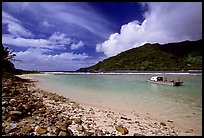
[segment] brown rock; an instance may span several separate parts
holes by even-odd
[[[68,135],[69,136],[73,136],[73,132],[69,129],[66,130],[68,131],[66,131]]]
[[[26,111],[27,110],[28,110],[32,108],[32,103],[30,102],[28,102],[24,105],[23,105]]]
[[[78,132],[79,131],[84,132],[85,130],[85,128],[81,125],[76,128]]]
[[[51,127],[50,133],[56,135],[58,135],[60,130],[60,129],[55,126],[51,126],[50,129]]]
[[[15,99],[10,99],[9,104],[12,106],[16,106],[17,104],[17,100]]]
[[[166,123],[162,122],[160,122],[160,125],[165,126],[166,126]]]
[[[167,122],[173,123],[173,121],[171,120],[167,120]]]
[[[67,120],[66,122],[67,126],[70,126],[72,124],[72,120]]]
[[[75,121],[75,123],[80,125],[84,122],[79,118],[77,118],[73,121]]]
[[[131,120],[131,119],[121,116],[121,119],[127,120]]]
[[[9,116],[10,114],[11,120],[13,120],[14,121],[19,119],[22,115],[22,112],[20,111],[9,111]]]
[[[20,131],[21,136],[22,135],[26,135],[28,133],[32,130],[32,127],[30,123],[26,124]]]
[[[110,134],[110,132],[109,131],[105,131],[105,134]]]
[[[100,129],[95,129],[94,137],[95,136],[103,136],[104,134],[102,130]]]
[[[47,128],[43,128],[38,126],[37,128],[36,126],[35,132],[38,134],[45,134],[47,132]]]
[[[145,136],[145,135],[138,133],[134,133],[133,136]]]
[[[127,128],[122,126],[123,125],[119,125],[115,126],[116,130],[122,134],[123,135],[130,133],[129,132]]]
[[[24,110],[24,108],[22,103],[19,103],[17,107],[17,110],[22,111]]]
[[[60,131],[58,135],[59,136],[68,136],[68,134],[64,131]]]
[[[66,131],[68,126],[66,122],[59,122],[59,124],[58,122],[56,126],[60,129],[64,131]]]
[[[94,134],[94,132],[86,132],[85,135],[88,136],[93,136]]]

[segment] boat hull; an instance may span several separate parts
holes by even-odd
[[[155,84],[167,85],[172,86],[182,86],[183,84],[183,82],[177,81],[153,81],[149,79],[147,79],[147,81]]]

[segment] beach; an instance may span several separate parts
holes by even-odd
[[[36,74],[31,75],[23,75],[17,76],[23,79],[27,79],[31,81],[28,81],[17,83],[17,89],[19,89],[19,93],[14,97],[7,98],[9,96],[5,94],[6,88],[11,88],[15,89],[15,90],[9,90],[14,93],[16,90],[16,86],[13,88],[13,86],[9,87],[5,85],[14,85],[7,82],[7,83],[3,85],[3,95],[2,93],[3,101],[2,108],[4,113],[4,117],[2,122],[3,130],[3,135],[31,135],[54,136],[118,136],[122,135],[129,136],[198,136],[203,134],[192,129],[183,129],[176,126],[174,120],[169,120],[168,118],[158,119],[152,116],[147,112],[142,112],[138,111],[130,112],[112,109],[94,105],[84,104],[79,103],[70,98],[60,94],[53,91],[47,91],[39,87],[41,85],[35,85],[38,80],[33,79],[32,75],[35,76]],[[28,114],[25,117],[19,116],[23,114]],[[39,75],[48,75],[50,74],[37,74]],[[17,79],[13,81],[18,82]],[[18,99],[25,99],[21,100]]]

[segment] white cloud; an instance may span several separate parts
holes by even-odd
[[[79,42],[75,44],[75,43],[72,44],[70,48],[73,50],[79,49],[80,48],[84,46],[84,43],[81,41],[79,41]]]
[[[36,48],[40,48],[57,49],[65,49],[65,47],[71,45],[71,49],[77,49],[83,46],[85,44],[81,41],[80,41],[77,43],[76,44],[72,42],[73,40],[66,35],[66,34],[58,32],[54,32],[48,39],[32,39],[17,37],[11,36],[13,35],[3,34],[2,37],[2,43],[5,44],[12,45],[20,47],[26,47],[30,48],[31,47]]]
[[[47,48],[52,48],[50,49],[54,48],[48,44],[50,43],[46,40],[44,39],[30,39],[18,37],[17,38],[12,36],[13,35],[2,35],[2,43],[5,44],[12,45],[20,47],[36,47]]]
[[[50,44],[56,47],[61,46],[69,45],[71,42],[72,41],[71,38],[69,38],[66,34],[58,32],[54,32],[56,33],[53,33],[53,35],[49,37],[49,44]]]
[[[182,41],[187,40],[197,40],[202,38],[202,3],[196,2],[192,3],[188,2],[182,2],[180,3],[176,2],[162,3],[154,2],[152,3],[143,3],[143,7],[146,4],[150,9],[144,14],[145,19],[140,26],[139,21],[133,21],[129,23],[122,26],[119,33],[115,33],[110,35],[109,39],[102,43],[96,45],[96,52],[102,52],[108,57],[113,56],[121,52],[129,49],[135,47],[137,47],[145,43],[165,43]]]
[[[45,20],[44,19],[41,23],[42,26],[46,28],[53,27],[55,26],[51,24],[47,21]]]
[[[14,63],[17,68],[21,68],[29,70],[44,70],[48,71],[59,70],[75,70],[79,68],[84,66],[83,60],[84,60],[89,57],[88,55],[84,53],[82,54],[75,54],[71,52],[67,52],[59,54],[52,55],[44,53],[46,52],[39,48],[30,48],[26,51],[14,52],[16,55],[16,59],[17,59],[23,62],[20,62],[16,61]]]
[[[33,37],[33,34],[28,30],[23,27],[18,19],[15,18],[11,15],[10,14],[3,11],[2,12],[2,22],[3,24],[7,24],[8,26],[8,33],[9,31],[12,35],[17,36],[29,37]]]

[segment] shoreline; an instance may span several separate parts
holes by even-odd
[[[98,116],[103,116],[103,113],[105,112],[109,112],[113,114],[111,115],[116,117],[113,119],[111,124],[109,120],[110,126],[113,125],[113,122],[119,120],[117,119],[121,117],[121,114],[125,116],[127,116],[126,119],[129,118],[131,120],[141,120],[138,122],[143,122],[138,126],[134,121],[124,122],[119,122],[124,124],[122,125],[126,125],[129,131],[129,134],[126,135],[134,135],[134,132],[139,133],[143,135],[186,135],[186,136],[191,135],[199,135],[201,134],[196,134],[196,132],[193,132],[193,129],[185,130],[180,130],[174,126],[176,122],[175,122],[171,120],[166,120],[164,117],[162,121],[160,117],[159,121],[155,115],[154,117],[148,113],[143,113],[139,112],[139,114],[135,111],[130,112],[117,110],[117,109],[108,108],[101,106],[94,105],[83,103],[78,102],[83,108],[88,109],[93,109],[95,112],[98,111],[100,115]],[[30,74],[28,75],[18,76],[20,77],[32,79],[33,78],[28,76],[32,76],[37,74]],[[111,129],[104,124],[104,126],[100,126],[104,129],[110,129],[110,131],[114,131],[115,128],[113,127]],[[103,119],[99,117],[98,119],[100,123],[98,124],[103,124],[104,118],[104,116]],[[163,132],[159,129],[163,129],[161,128],[168,130],[168,132],[160,133]],[[158,133],[155,131],[154,133],[153,130],[158,127],[159,128]],[[161,124],[158,126],[153,126],[156,124]],[[41,75],[50,75],[48,74],[38,74]],[[144,122],[140,121],[142,120],[146,120]],[[108,120],[110,119],[109,118],[105,118]],[[141,127],[144,126],[145,126],[145,128]],[[163,124],[164,126],[160,125]],[[42,89],[44,88],[39,88]]]

